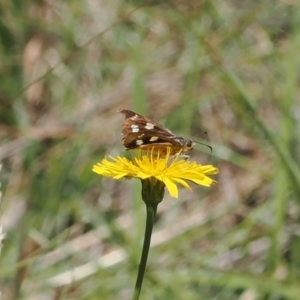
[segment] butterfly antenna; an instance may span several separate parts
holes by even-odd
[[[208,147],[210,150],[212,155],[213,150],[214,149],[210,146],[206,144],[202,143],[198,141],[196,141],[194,140],[195,143]]]

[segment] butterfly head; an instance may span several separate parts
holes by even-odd
[[[188,150],[192,150],[194,148],[195,144],[192,140],[188,139],[186,140],[185,141],[185,149]]]
[[[179,143],[180,146],[181,144],[181,148],[182,152],[187,152],[185,151],[192,150],[194,148],[195,144],[191,139],[185,139],[181,137],[175,137],[174,140]]]

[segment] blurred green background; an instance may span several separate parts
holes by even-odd
[[[211,188],[193,186],[193,193],[181,188],[179,199],[172,199],[167,192],[164,200],[159,206],[141,299],[213,299],[217,300],[300,299],[300,236],[299,215],[300,211],[299,130],[300,107],[299,92],[300,2],[291,0],[271,1],[198,1],[194,0],[154,1],[90,1],[13,1],[3,0],[0,4],[0,144],[2,202],[0,208],[0,223],[7,235],[0,257],[0,290],[4,299],[131,299],[140,256],[145,220],[145,208],[140,196],[140,182],[102,178],[91,171],[93,165],[107,155],[131,155],[122,147],[120,134],[123,117],[115,111],[120,108],[129,108],[165,125],[179,135],[203,141],[213,147],[213,152],[199,144],[191,153],[191,159],[204,164],[213,164],[219,168],[218,184]]]

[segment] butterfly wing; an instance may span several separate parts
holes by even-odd
[[[122,125],[123,127],[122,133],[123,135],[123,144],[127,150],[134,149],[139,149],[146,150],[150,149],[153,151],[166,151],[167,147],[171,148],[171,155],[175,154],[179,152],[184,152],[193,149],[195,143],[191,140],[187,140],[181,137],[175,135],[172,131],[157,123],[143,116],[136,113],[131,110],[122,108],[118,111],[124,115],[125,115],[125,120]]]
[[[160,136],[175,137],[177,136],[173,133],[173,132],[161,125],[145,117],[130,110],[126,109],[120,109],[119,112],[125,115],[125,120],[122,126],[123,126],[122,134],[125,135],[132,132],[133,133],[143,132],[147,131],[154,132],[157,134],[160,134]]]
[[[170,147],[173,149],[172,152],[177,153],[182,147],[180,141],[173,132],[159,124],[145,117],[130,110],[126,109],[120,109],[119,112],[125,115],[125,120],[122,126],[123,126],[122,134],[124,135],[123,140],[124,145],[127,150],[132,149],[140,148],[144,150],[151,148],[157,150],[164,148]]]

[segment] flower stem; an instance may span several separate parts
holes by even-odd
[[[145,272],[147,261],[150,245],[152,233],[153,226],[157,208],[157,204],[151,205],[147,205],[146,203],[146,209],[147,213],[144,240],[142,252],[137,278],[134,292],[132,300],[138,300],[141,290]]]

